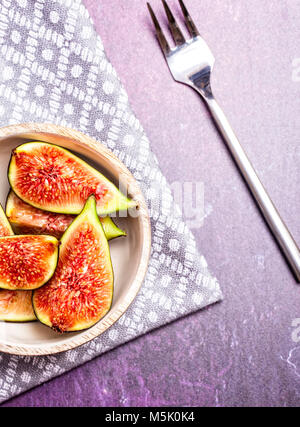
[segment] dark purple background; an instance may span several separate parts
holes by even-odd
[[[85,0],[110,59],[121,77],[135,111],[152,142],[152,146],[169,181],[203,181],[205,188],[205,205],[212,210],[201,229],[194,230],[199,248],[205,255],[212,271],[217,275],[224,291],[225,301],[173,323],[106,354],[9,402],[5,406],[59,406],[68,405],[113,406],[188,405],[192,406],[265,405],[300,405],[300,344],[292,340],[293,320],[300,317],[300,291],[236,169],[214,128],[202,103],[196,93],[172,80],[152,32],[144,0]],[[214,90],[259,174],[296,240],[300,243],[300,194],[299,190],[300,140],[300,72],[295,69],[300,54],[300,4],[294,0],[245,1],[231,0],[185,0],[203,35],[215,54],[216,64],[213,79]],[[163,17],[159,0],[151,0],[159,16]]]

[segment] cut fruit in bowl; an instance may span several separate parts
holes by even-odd
[[[86,201],[90,192],[95,193],[94,180],[103,175],[113,187],[108,186],[109,193],[112,188],[113,199],[116,194],[126,205],[125,211],[115,214],[118,227],[126,232],[126,238],[109,241],[110,254],[114,275],[114,291],[112,301],[108,286],[107,304],[103,306],[103,311],[99,310],[93,315],[91,310],[85,310],[85,315],[73,318],[56,317],[56,312],[52,318],[61,321],[56,323],[51,320],[48,325],[61,330],[69,330],[69,334],[59,334],[46,325],[39,322],[15,323],[0,323],[0,351],[22,355],[39,355],[52,354],[71,349],[83,344],[103,333],[123,315],[136,296],[141,286],[147,270],[151,245],[151,232],[149,216],[144,198],[137,182],[121,161],[110,151],[97,141],[75,130],[49,124],[22,124],[0,128],[0,166],[2,170],[8,167],[11,157],[11,153],[24,144],[40,143],[61,148],[63,152],[80,159],[79,169],[84,170],[87,166],[93,185],[88,190],[84,187],[84,198],[77,198],[75,215],[79,214]],[[94,195],[97,199],[97,212],[100,216],[123,206],[119,203],[108,203],[108,199],[103,198],[101,203],[98,195],[106,193],[101,191]],[[10,189],[9,181],[4,178],[0,182],[0,203],[4,204]],[[38,182],[46,184],[55,176],[54,169],[48,168],[48,178],[42,178],[38,173]],[[72,188],[69,206],[73,209],[74,191]],[[44,205],[33,207],[45,211],[47,216],[49,211]],[[18,226],[11,217],[13,229]],[[138,206],[138,209],[126,210],[132,206]],[[32,200],[30,195],[30,200],[24,200],[32,206]],[[18,180],[19,174],[14,172],[14,177]],[[73,170],[70,166],[71,174],[74,178]],[[72,225],[77,222],[75,216]],[[41,291],[49,285],[45,284]],[[122,187],[122,193],[117,189]],[[44,316],[39,314],[42,321]],[[23,193],[17,195],[24,197]],[[85,274],[83,269],[80,274]],[[76,329],[81,331],[71,332]],[[43,171],[41,175],[46,176]]]

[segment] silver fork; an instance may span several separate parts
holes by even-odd
[[[224,113],[213,96],[210,80],[211,74],[215,60],[211,51],[197,29],[189,13],[182,0],[179,1],[184,17],[187,28],[191,36],[190,40],[185,39],[166,1],[162,0],[168,21],[170,30],[176,46],[171,48],[149,3],[147,3],[150,14],[155,27],[157,37],[164,55],[174,79],[191,87],[197,91],[202,97],[207,105],[218,128],[241,173],[245,180],[262,213],[291,267],[298,281],[300,281],[300,252],[298,247],[262,184],[229,123]]]

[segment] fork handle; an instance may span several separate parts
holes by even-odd
[[[252,194],[256,201],[265,219],[287,259],[298,281],[300,281],[300,252],[297,245],[270,198],[259,178],[228,121],[220,106],[211,95],[210,97],[204,97],[218,128],[222,135],[241,173],[248,185]]]

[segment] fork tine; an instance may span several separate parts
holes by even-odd
[[[165,11],[168,19],[170,30],[171,32],[176,45],[178,46],[183,44],[185,43],[185,39],[173,15],[166,1],[162,0]]]
[[[165,56],[168,55],[171,50],[167,40],[165,37],[163,32],[151,6],[150,3],[147,2],[148,9],[154,25],[155,26],[156,34],[162,50]]]
[[[201,35],[200,34],[189,13],[183,1],[184,0],[179,0],[180,6],[181,8],[185,19],[186,25],[192,37],[196,37]]]

